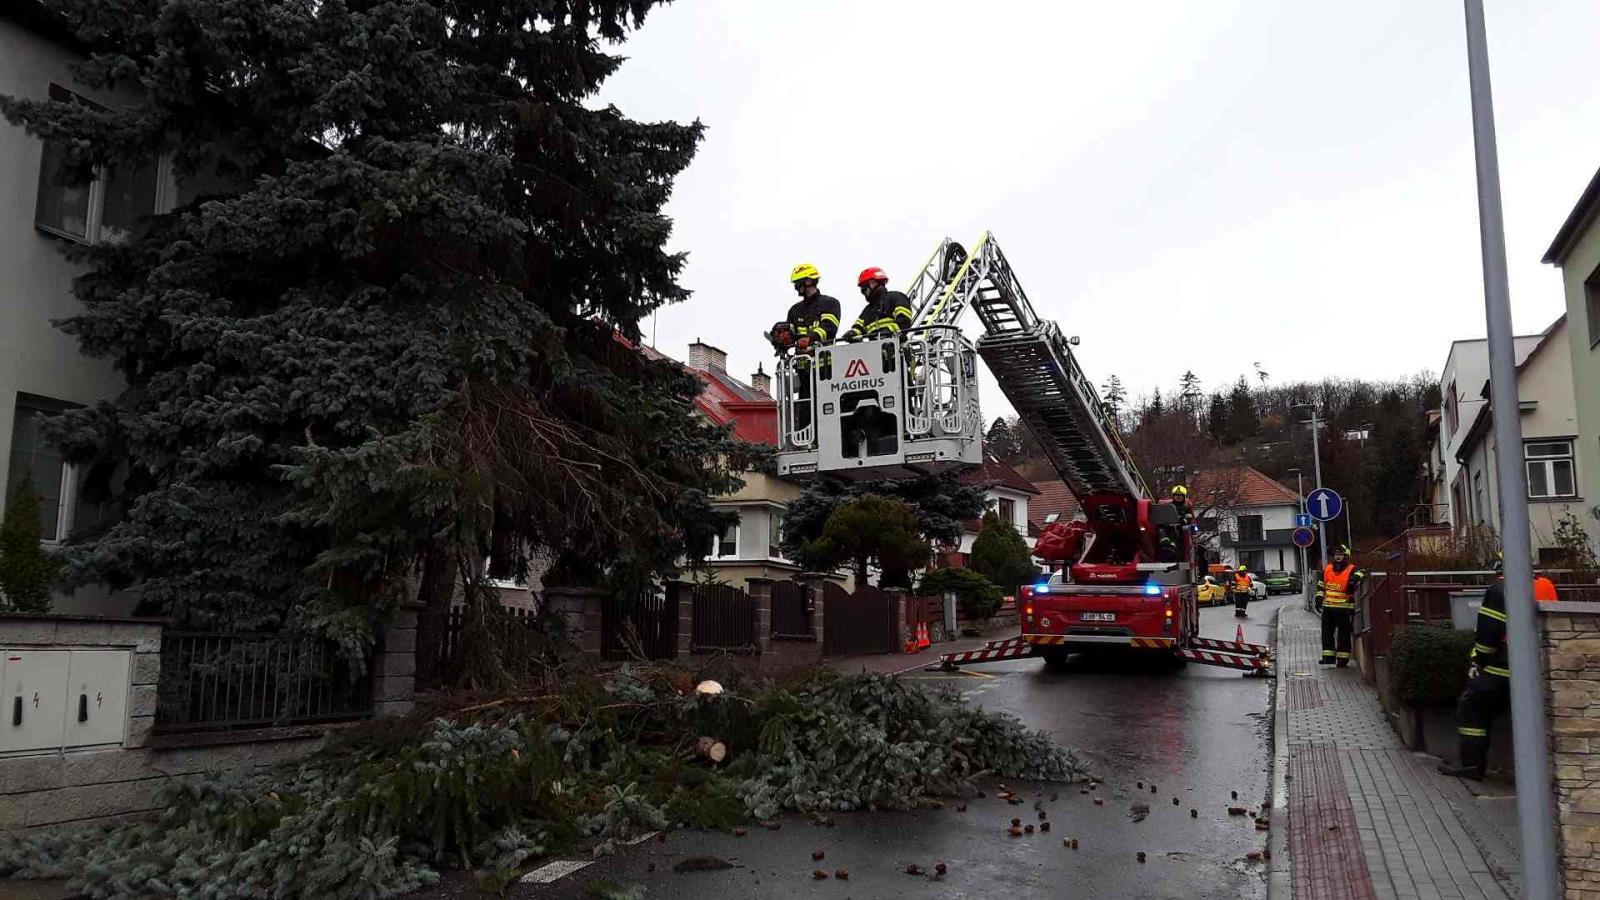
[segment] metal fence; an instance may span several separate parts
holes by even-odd
[[[601,651],[603,659],[618,660],[641,658],[656,660],[676,657],[679,632],[679,606],[685,585],[668,583],[664,591],[648,590],[608,595],[601,599]]]
[[[792,581],[776,581],[771,584],[771,636],[776,639],[815,640],[812,626],[812,603],[809,589],[801,583]]]
[[[691,649],[698,651],[707,650],[747,650],[758,646],[758,610],[753,598],[744,591],[731,585],[703,584],[693,586],[692,629]]]
[[[330,641],[309,635],[184,632],[164,632],[155,726],[161,732],[241,729],[351,719],[370,715],[372,705],[369,665],[350,660]]]
[[[415,684],[418,691],[435,690],[452,683],[461,670],[468,646],[466,607],[456,606],[447,611],[419,613],[417,620],[415,655]],[[537,640],[534,611],[524,607],[500,606],[493,609],[489,627],[504,629],[502,648],[511,653],[525,655],[533,650],[532,643]]]

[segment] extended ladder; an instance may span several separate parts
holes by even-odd
[[[907,292],[916,308],[912,327],[957,324],[966,310],[972,309],[985,329],[976,346],[999,386],[1074,495],[1081,498],[1098,493],[1124,493],[1138,498],[1149,493],[1094,387],[1072,355],[1070,344],[1054,323],[1040,320],[993,236],[986,232],[968,255],[948,239],[942,242]]]

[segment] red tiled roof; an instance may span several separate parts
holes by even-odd
[[[1298,505],[1300,500],[1294,491],[1253,468],[1245,467],[1219,470],[1201,474],[1189,486],[1192,502],[1201,508],[1213,487],[1227,494],[1232,505],[1240,507],[1253,507],[1279,505]],[[1029,519],[1041,528],[1049,514],[1056,513],[1061,520],[1070,520],[1080,511],[1080,505],[1062,480],[1034,482],[1039,495],[1029,502]]]
[[[983,464],[980,468],[968,470],[959,477],[962,482],[968,484],[990,484],[1027,494],[1038,494],[1040,490],[1010,466],[985,452]]]
[[[1053,513],[1058,515],[1059,519],[1068,521],[1077,515],[1080,507],[1076,499],[1063,481],[1059,480],[1033,482],[1033,484],[1039,495],[1029,502],[1029,516],[1031,524],[1042,528],[1047,517]]]
[[[1250,507],[1281,505],[1297,505],[1301,502],[1295,491],[1251,467],[1237,467],[1211,471],[1200,474],[1188,486],[1191,492],[1191,502],[1198,507],[1202,505],[1201,501],[1194,498],[1206,496],[1214,488],[1233,496],[1233,506]]]
[[[648,358],[676,363],[697,377],[704,388],[694,401],[697,408],[712,422],[719,425],[732,425],[734,436],[748,442],[777,446],[777,403],[724,371],[692,368],[647,345],[640,345],[640,349]]]

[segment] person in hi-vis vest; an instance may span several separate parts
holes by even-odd
[[[1356,567],[1349,557],[1349,548],[1342,545],[1335,549],[1333,557],[1323,570],[1317,594],[1322,606],[1322,649],[1319,664],[1346,667],[1351,657],[1352,627],[1357,590],[1366,573]]]

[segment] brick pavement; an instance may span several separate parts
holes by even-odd
[[[1513,824],[1505,823],[1508,798],[1486,796],[1459,781],[1433,772],[1436,759],[1406,751],[1383,713],[1376,693],[1355,670],[1319,666],[1320,622],[1299,604],[1286,604],[1280,613],[1278,655],[1279,699],[1286,711],[1285,769],[1287,778],[1289,883],[1293,900],[1368,897],[1399,900],[1506,900],[1516,895],[1515,879],[1519,874]]]

